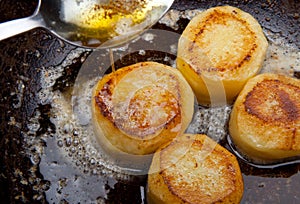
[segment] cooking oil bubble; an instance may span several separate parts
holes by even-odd
[[[75,136],[75,137],[79,135],[79,132],[76,130],[73,131],[73,136]]]
[[[59,147],[63,147],[64,145],[62,140],[58,140],[57,144]]]
[[[140,55],[144,56],[146,53],[146,51],[144,50],[139,50],[139,55]]]
[[[150,33],[145,33],[142,37],[143,40],[151,42],[154,40],[155,36],[154,34]]]
[[[90,161],[90,163],[93,167],[96,163],[96,161],[93,157]]]
[[[73,131],[73,124],[67,123],[64,125],[63,131],[64,129],[64,133],[68,134],[69,133]]]
[[[65,143],[66,147],[70,147],[72,144],[72,138],[68,137],[67,139],[66,137]]]
[[[79,143],[80,143],[78,139],[74,139],[73,144],[75,147],[79,145]]]
[[[70,150],[73,155],[76,151],[76,147],[72,147]]]

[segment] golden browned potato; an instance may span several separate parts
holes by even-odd
[[[101,143],[105,143],[112,150],[117,150],[131,154],[141,155],[152,153],[159,147],[184,132],[192,118],[194,110],[194,95],[189,85],[179,71],[171,67],[154,62],[142,62],[122,68],[111,74],[104,76],[96,85],[94,89],[92,101],[92,108],[93,120],[98,138]]]
[[[244,88],[239,95],[234,105],[230,118],[229,129],[231,137],[234,143],[240,151],[250,158],[257,160],[269,160],[280,159],[300,155],[300,80],[282,75],[268,73],[259,75],[248,81]]]
[[[203,204],[214,203],[239,203],[243,194],[243,181],[239,165],[234,155],[211,139],[205,135],[199,135],[185,134],[178,140],[172,142],[155,153],[153,159],[149,172],[148,179],[147,199],[150,204],[167,203],[177,204],[180,203]]]
[[[256,75],[260,70],[266,54],[268,43],[258,22],[249,14],[237,8],[229,6],[221,6],[208,9],[193,18],[185,29],[178,42],[177,66],[190,84],[196,95],[199,103],[210,106],[218,105],[232,102],[241,90],[248,79]]]

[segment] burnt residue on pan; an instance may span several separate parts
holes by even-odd
[[[75,47],[58,39],[47,31],[40,29],[36,29],[0,42],[1,51],[0,56],[0,110],[1,114],[0,127],[0,193],[1,203],[103,203],[142,203],[145,196],[144,192],[146,183],[144,177],[129,177],[106,168],[97,157],[87,151],[88,147],[79,139],[83,131],[71,122],[61,124],[57,122],[62,115],[57,112],[61,107],[61,101],[70,101],[74,85],[83,63],[93,54],[92,50]],[[176,21],[170,24],[163,20],[156,24],[154,28],[166,30],[180,34],[188,23],[190,19],[182,13],[227,4],[236,6],[250,13],[258,19],[271,41],[291,47],[299,54],[300,44],[299,36],[300,24],[299,14],[300,4],[298,0],[290,1],[277,0],[259,1],[250,0],[240,1],[202,1],[179,0],[174,2],[169,14],[168,20]],[[288,203],[298,203],[300,198],[298,190],[300,179],[299,164],[291,164],[280,167],[266,168],[254,167],[241,160],[240,162],[244,177],[245,185],[244,203],[279,203],[284,201]],[[124,56],[116,62],[116,68],[144,60],[153,60],[174,66],[176,56],[176,41],[171,44],[169,53],[141,50],[125,55],[122,50],[115,56]],[[27,16],[34,12],[37,2],[29,2],[25,0],[0,0],[0,22]],[[204,108],[199,109],[198,117],[208,122],[198,129],[206,133],[212,130],[207,126],[220,122],[222,134],[226,134],[226,122],[231,106],[223,109],[211,110]],[[145,47],[155,44],[155,36],[146,33],[136,42],[123,49],[130,50],[135,50],[136,43],[144,43]],[[290,65],[288,73],[298,78],[300,71]],[[104,51],[99,54],[103,59],[110,56]],[[272,52],[268,55],[278,57],[278,53]],[[86,75],[93,75],[92,71]],[[221,115],[211,117],[214,114]]]
[[[37,5],[38,5],[38,1],[37,0],[33,1],[23,1],[13,0],[9,2],[7,1],[1,0],[0,3],[1,11],[0,22],[2,22],[14,19],[19,18],[25,17],[33,14]]]

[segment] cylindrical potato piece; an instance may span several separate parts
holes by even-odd
[[[237,146],[238,150],[250,159],[261,162],[269,162],[275,160],[282,159],[294,156],[300,155],[300,80],[283,75],[267,73],[256,76],[249,80],[239,95],[234,105],[230,118],[229,129],[232,141]]]
[[[241,201],[243,193],[243,180],[239,165],[235,156],[226,149],[205,135],[195,134],[185,134],[178,140],[174,141],[158,150],[154,155],[151,166],[149,171],[148,180],[147,199],[150,204],[171,204],[187,203],[200,204],[223,203],[229,203],[233,204]]]
[[[249,14],[237,8],[229,6],[221,6],[208,9],[194,17],[186,27],[179,40],[177,57],[177,66],[190,84],[196,95],[199,103],[206,106],[212,106],[232,103],[248,79],[256,75],[260,70],[266,54],[268,43],[264,35],[260,24]]]
[[[192,119],[194,111],[194,95],[189,85],[178,70],[169,66],[154,62],[142,62],[125,67],[103,77],[95,86],[92,101],[92,107],[93,121],[95,128],[97,137],[101,144],[106,145],[110,149],[136,155],[142,155],[152,153],[162,145],[170,141],[178,135],[182,134],[188,126]]]

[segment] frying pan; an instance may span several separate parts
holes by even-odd
[[[44,29],[36,29],[0,42],[0,82],[1,86],[0,95],[1,108],[0,135],[0,197],[1,203],[80,203],[144,203],[146,181],[144,176],[129,178],[123,175],[119,176],[109,171],[98,169],[99,161],[83,155],[71,156],[75,154],[80,154],[85,151],[73,152],[71,147],[66,151],[59,149],[60,146],[66,147],[79,144],[75,137],[80,137],[80,130],[70,124],[65,124],[60,127],[54,122],[58,116],[53,110],[59,108],[53,101],[57,93],[61,93],[64,98],[71,102],[72,89],[83,65],[95,51],[88,49],[79,48],[61,41]],[[300,27],[300,2],[296,0],[259,0],[229,1],[179,0],[174,2],[171,10],[178,11],[204,9],[214,6],[227,4],[238,7],[254,16],[259,21],[268,37],[270,42],[281,38],[282,46],[292,47],[297,55],[299,63],[300,39],[299,33]],[[270,168],[259,168],[240,160],[240,165],[242,170],[245,184],[245,190],[242,203],[299,203],[300,165],[296,163]],[[38,2],[22,0],[0,0],[0,22],[32,15]],[[150,51],[142,54],[130,53],[125,55],[116,62],[117,67],[149,59],[168,64],[175,60],[175,56],[155,51]],[[176,26],[162,22],[157,23],[153,28],[170,31],[180,34],[190,20],[182,16],[176,20]],[[299,67],[292,71],[291,75],[300,79]],[[127,50],[136,50],[134,43],[122,49]],[[59,139],[59,133],[72,136]],[[105,49],[99,56],[107,57]],[[55,152],[65,151],[66,155]],[[76,161],[77,156],[81,158],[80,162]],[[227,146],[226,142],[221,141],[222,145]],[[95,63],[102,63],[101,59]]]

